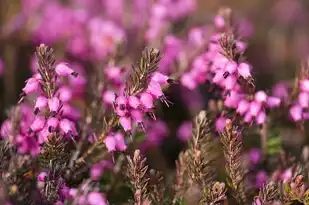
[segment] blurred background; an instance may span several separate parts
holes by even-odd
[[[190,21],[192,25],[200,25],[210,23],[220,8],[225,7],[230,7],[238,18],[242,20],[245,26],[243,36],[248,45],[246,53],[247,60],[253,65],[253,73],[256,79],[257,89],[270,90],[277,82],[292,82],[296,72],[300,67],[301,61],[305,60],[309,53],[309,0],[251,0],[247,1],[241,0],[198,0],[195,12],[176,26],[180,28],[184,27],[186,21]],[[74,59],[71,55],[66,55],[68,38],[57,41],[43,42],[44,38],[37,38],[33,36],[32,21],[40,21],[40,14],[43,10],[35,7],[44,2],[53,2],[41,0],[0,0],[0,57],[3,61],[0,72],[0,123],[6,118],[6,111],[17,102],[25,81],[31,74],[31,62],[35,47],[40,43],[50,43],[56,51],[56,55],[60,58],[64,57]],[[170,132],[159,147],[168,162],[172,165],[178,153],[184,146],[176,137],[179,126],[190,119],[201,109],[206,108],[212,95],[203,86],[198,90],[203,99],[202,104],[198,104],[196,109],[190,110],[184,105],[182,96],[179,92],[185,92],[179,85],[175,85],[165,92],[174,104],[169,108],[161,107],[158,111],[158,116],[166,121]],[[301,145],[308,141],[307,137],[298,133],[297,128],[288,131],[284,129],[288,136],[285,143],[288,145],[294,143],[292,147],[297,151]],[[59,18],[54,24],[54,28],[41,31],[50,33],[55,32],[59,29],[65,29],[60,25],[65,22],[66,16],[59,13],[56,8],[50,16],[50,22],[54,18]],[[65,5],[69,2],[71,6],[85,1],[80,0],[72,1],[58,0]],[[112,12],[103,8],[96,8],[96,12],[104,15]],[[260,140],[252,138],[246,140],[256,144]],[[86,73],[88,72],[87,61],[83,61]],[[157,155],[156,148],[152,156],[156,159]],[[132,3],[131,0],[124,0],[128,4]],[[293,135],[293,142],[288,141]]]

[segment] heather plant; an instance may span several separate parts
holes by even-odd
[[[295,142],[298,134],[305,135],[309,116],[309,61],[305,58],[300,64],[293,83],[280,81],[267,89],[262,89],[255,75],[257,70],[247,57],[248,40],[253,34],[253,25],[238,16],[228,7],[221,7],[210,21],[196,22],[194,16],[200,4],[195,0],[125,0],[61,1],[21,0],[18,14],[5,22],[0,37],[0,43],[5,42],[9,55],[11,39],[22,34],[21,42],[36,45],[33,55],[28,52],[30,73],[19,93],[18,100],[9,108],[1,126],[0,155],[0,204],[11,205],[70,205],[105,205],[109,204],[160,205],[190,205],[241,204],[246,205],[309,204],[309,152],[308,146],[302,146],[301,152],[291,152],[285,145]],[[0,56],[0,76],[8,77],[11,55]],[[189,112],[187,119],[179,119],[182,113],[172,110],[180,104],[186,108],[180,112]],[[170,164],[163,150],[177,153]],[[298,4],[287,2],[283,5],[289,5],[297,11],[301,11]],[[281,20],[282,25],[296,19],[287,17]],[[287,133],[286,127],[292,127],[298,132]],[[283,8],[276,8],[274,13],[278,15]],[[173,119],[166,117],[170,111]],[[181,145],[179,150],[173,150],[177,145]],[[6,83],[5,89],[10,90]]]

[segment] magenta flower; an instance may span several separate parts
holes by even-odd
[[[25,94],[27,94],[35,92],[39,89],[40,83],[39,85],[38,79],[34,78],[29,78],[26,82],[26,84],[24,88],[22,89]]]
[[[57,75],[61,76],[65,76],[74,75],[72,76],[77,77],[78,74],[76,72],[75,73],[73,69],[69,67],[67,63],[58,63],[60,64],[56,65],[55,70],[57,74]]]
[[[34,108],[35,111],[33,112],[36,114],[40,111],[42,111],[42,109],[46,108],[48,103],[48,99],[44,96],[40,96],[38,97],[37,97]]]
[[[224,117],[220,117],[216,119],[215,128],[216,126],[216,131],[219,132],[223,131],[224,127],[225,129],[227,118]]]
[[[104,138],[104,142],[106,147],[109,152],[117,151],[116,150],[116,139],[112,136],[107,136]]]
[[[177,131],[177,136],[180,140],[185,141],[189,140],[192,136],[192,122],[190,121],[186,122],[185,122],[181,124]]]
[[[125,132],[126,131],[130,131],[132,128],[132,122],[130,117],[124,116],[122,117],[120,117],[119,122],[123,128]]]
[[[106,199],[105,198],[103,194],[98,192],[90,192],[87,197],[87,198],[89,205],[107,205]]]
[[[294,121],[298,121],[302,120],[302,116],[303,112],[302,107],[299,105],[295,105],[291,107],[289,111],[289,113],[291,117]]]
[[[48,102],[49,110],[53,113],[57,113],[59,111],[60,105],[60,101],[58,97],[52,97],[52,98],[48,100]]]
[[[37,175],[37,180],[41,182],[45,182],[47,178],[47,173],[45,172],[40,172],[38,176]]]
[[[46,122],[45,117],[41,116],[36,116],[30,127],[30,128],[33,132],[37,132],[42,130],[44,127]]]

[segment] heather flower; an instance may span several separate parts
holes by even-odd
[[[226,125],[226,120],[228,120],[224,117],[220,117],[218,118],[217,119],[215,125],[217,133],[218,132],[219,132],[223,131]]]
[[[71,88],[64,86],[60,88],[59,88],[57,92],[56,91],[56,96],[58,93],[59,97],[59,100],[64,103],[69,102],[73,97],[73,93]]]
[[[189,140],[191,138],[192,134],[192,124],[189,120],[189,122],[185,122],[180,125],[177,131],[177,136],[180,140],[185,141]]]
[[[107,203],[105,198],[103,194],[98,192],[90,192],[87,196],[87,198],[89,205],[107,205]]]
[[[59,110],[61,103],[58,97],[52,97],[52,98],[48,100],[48,102],[49,110],[53,113],[57,113]]]
[[[30,127],[31,131],[36,132],[40,131],[44,128],[46,121],[45,117],[41,116],[36,116]]]
[[[41,182],[45,182],[47,178],[47,175],[49,175],[45,172],[40,172],[38,176],[37,175],[37,180]]]
[[[40,85],[38,81],[39,80],[33,77],[31,78],[29,78],[26,82],[26,84],[24,88],[22,89],[25,94],[27,94],[35,92],[39,89],[39,85]]]
[[[299,105],[294,105],[290,108],[289,113],[291,117],[294,121],[298,121],[302,120],[302,116],[303,112],[302,107]]]
[[[4,140],[5,139],[11,135],[12,135],[13,131],[13,129],[12,122],[10,120],[6,120],[2,123],[1,128],[1,136]]]
[[[34,107],[34,113],[36,114],[40,111],[42,111],[42,109],[46,108],[48,103],[48,99],[44,96],[41,96],[37,97]]]
[[[249,162],[253,165],[255,165],[260,161],[261,157],[261,153],[260,149],[256,148],[252,148],[248,153]]]
[[[69,64],[63,63],[59,63],[55,68],[55,70],[57,74],[57,75],[62,76],[66,76],[73,75],[75,78],[78,74],[75,72],[74,71],[74,70],[67,65]]]
[[[61,130],[63,133],[71,135],[70,137],[76,136],[78,135],[75,125],[72,121],[69,120],[64,118],[63,120],[62,118],[59,124],[59,126]]]

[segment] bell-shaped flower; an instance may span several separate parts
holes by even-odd
[[[69,67],[67,63],[58,63],[60,64],[56,65],[55,70],[57,74],[57,75],[62,76],[67,76],[72,75],[76,77],[78,76],[78,73],[74,72],[74,70],[73,69]]]

